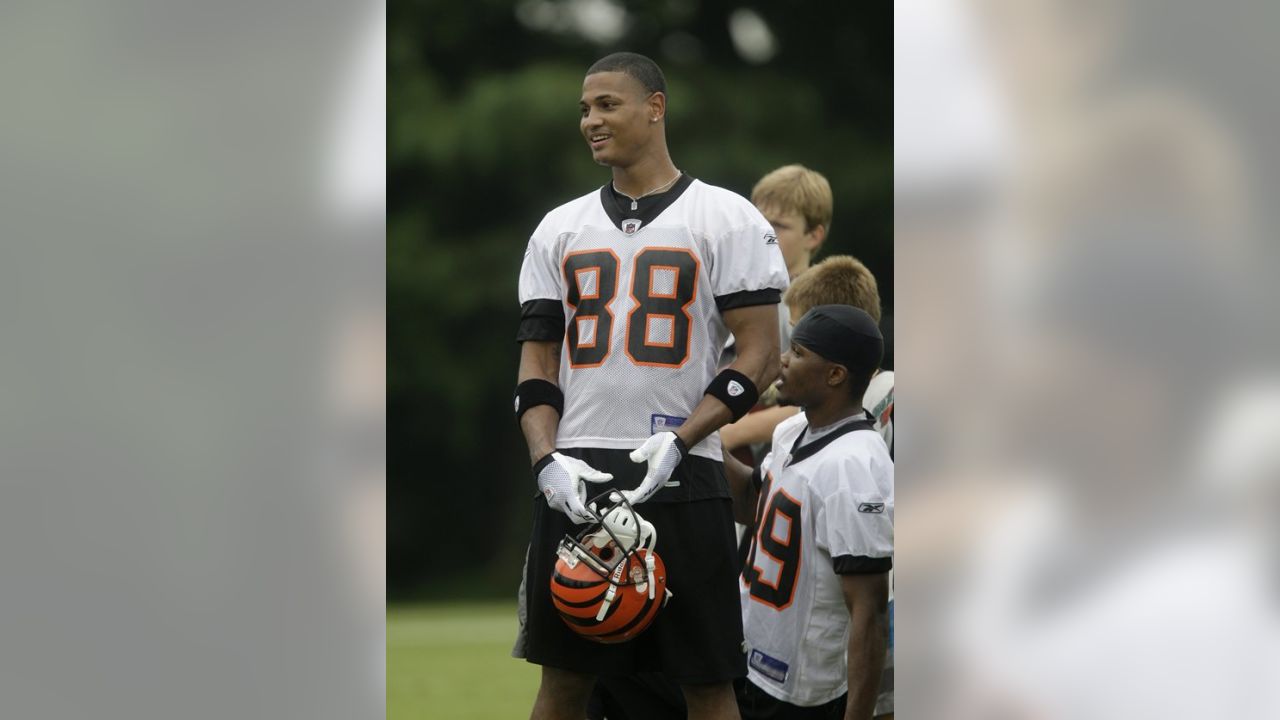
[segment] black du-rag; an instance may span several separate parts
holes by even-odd
[[[845,366],[852,376],[859,377],[868,377],[879,367],[883,354],[884,344],[882,335],[874,320],[864,310],[848,305],[831,304],[815,306],[807,312],[793,328],[791,340],[828,360]]]

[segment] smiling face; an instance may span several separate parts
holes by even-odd
[[[661,137],[661,120],[665,111],[665,97],[663,93],[647,93],[639,82],[624,72],[597,72],[585,77],[580,103],[580,129],[597,163],[608,166],[625,167],[632,165],[646,154],[655,140]]]

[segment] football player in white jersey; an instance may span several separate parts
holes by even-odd
[[[521,357],[515,407],[529,450],[538,489],[525,582],[527,659],[544,667],[533,718],[583,718],[594,678],[660,670],[681,685],[692,718],[738,718],[731,680],[746,674],[740,615],[724,611],[738,601],[732,507],[716,429],[746,413],[777,373],[779,361],[777,307],[787,283],[787,271],[769,224],[745,198],[682,174],[671,161],[665,140],[666,86],[660,68],[645,56],[617,52],[592,65],[582,88],[580,128],[595,161],[612,168],[612,182],[548,213],[530,238],[519,279]],[[657,552],[666,563],[668,587],[674,594],[647,631],[617,646],[592,643],[569,629],[552,606],[549,585],[558,541],[588,519],[583,498],[617,487],[657,531]],[[730,332],[737,339],[737,360],[718,372],[717,360]]]
[[[790,352],[783,354],[780,390],[784,399],[804,408],[804,412],[781,423],[774,433],[772,451],[755,471],[727,457],[736,513],[741,521],[756,521],[753,545],[742,575],[741,596],[750,673],[739,697],[743,718],[872,718],[887,642],[887,597],[893,547],[893,464],[886,445],[862,406],[862,398],[883,354],[883,341],[875,321],[864,311],[847,305],[820,305],[807,312],[794,327]]]

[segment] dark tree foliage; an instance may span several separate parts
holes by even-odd
[[[596,59],[617,49],[646,53],[662,65],[669,83],[668,138],[676,165],[697,178],[747,194],[760,175],[782,164],[800,162],[827,175],[835,192],[835,220],[823,254],[849,253],[864,260],[880,281],[886,312],[892,312],[891,169],[891,4],[842,2],[732,3],[721,0],[661,0],[621,3],[628,16],[623,36],[603,44],[553,20],[572,3],[400,0],[389,7],[388,108],[388,589],[392,598],[513,595],[522,563],[534,493],[525,446],[510,410],[519,349],[513,340],[518,312],[516,281],[526,239],[546,211],[607,182],[608,170],[593,164],[577,129],[577,102],[584,70]],[[743,7],[763,17],[776,40],[776,55],[756,65],[740,57],[730,37],[729,17]]]

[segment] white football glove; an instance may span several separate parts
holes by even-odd
[[[537,475],[538,486],[551,508],[564,513],[575,523],[586,523],[594,519],[587,511],[584,505],[587,494],[585,482],[599,483],[611,480],[613,475],[596,470],[581,460],[558,453],[553,451],[551,462],[547,463]]]
[[[687,453],[684,443],[672,432],[662,432],[650,437],[637,449],[630,453],[630,459],[636,463],[647,462],[647,472],[641,484],[633,490],[624,490],[623,494],[632,505],[645,502],[669,479],[672,473]]]

